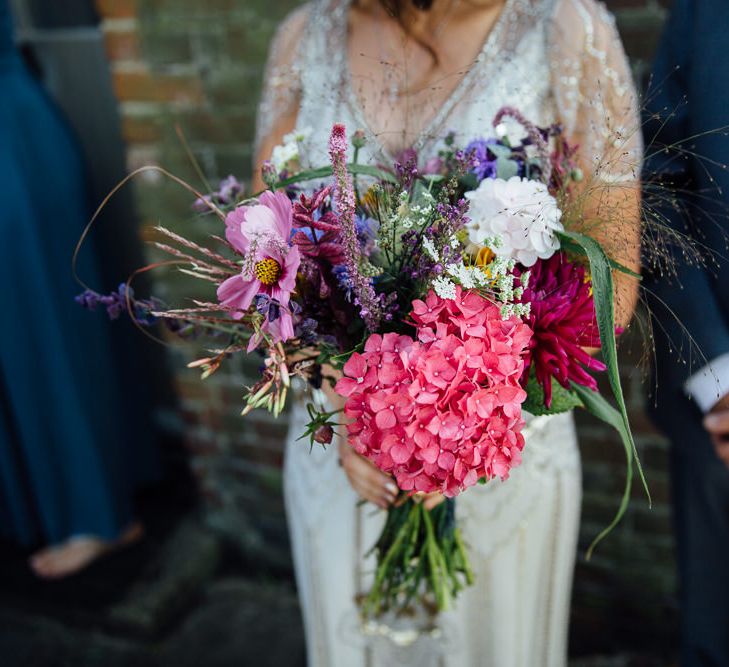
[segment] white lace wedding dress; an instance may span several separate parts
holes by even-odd
[[[360,505],[338,462],[336,447],[312,449],[297,439],[307,420],[303,396],[293,409],[285,463],[285,496],[310,667],[381,667],[385,665],[519,667],[557,667],[566,663],[568,617],[581,501],[580,461],[572,415],[532,418],[527,425],[523,462],[505,482],[493,481],[470,489],[457,499],[457,515],[475,570],[476,584],[464,592],[442,619],[440,639],[425,637],[404,648],[384,637],[370,639],[359,632],[354,597],[366,589],[374,560],[364,558],[381,529],[384,513],[370,505]],[[583,164],[607,180],[633,178],[640,151],[636,120],[635,95],[625,57],[611,16],[593,0],[508,0],[475,62],[417,137],[414,145],[423,159],[435,155],[445,134],[452,129],[462,145],[473,137],[489,136],[494,113],[507,103],[541,126],[560,121],[573,141],[580,142]],[[349,131],[364,130],[368,141],[359,159],[372,163],[391,163],[393,159],[370,126],[352,81],[347,55],[347,0],[318,0],[293,13],[279,30],[271,52],[259,118],[259,140],[276,133],[280,118],[295,111],[297,128],[311,128],[301,158],[306,166],[327,164],[327,140],[333,123],[343,122]],[[610,148],[620,149],[608,170],[598,159]],[[607,137],[621,136],[619,147],[606,145]]]

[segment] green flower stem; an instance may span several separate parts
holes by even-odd
[[[368,611],[371,606],[375,607],[377,611],[381,611],[382,607],[380,589],[388,574],[389,567],[391,562],[395,557],[401,544],[407,535],[408,524],[406,520],[400,526],[392,545],[388,550],[378,567],[372,589],[365,602],[365,610]]]
[[[419,507],[422,513],[426,530],[426,548],[428,561],[430,568],[431,579],[438,609],[446,609],[448,604],[448,598],[443,581],[442,570],[443,563],[440,549],[435,537],[432,519],[429,512],[423,508],[421,503]]]
[[[452,502],[448,501],[429,511],[421,504],[407,498],[401,505],[390,508],[381,535],[372,550],[377,556],[377,566],[372,587],[362,603],[362,613],[366,617],[390,610],[400,613],[411,608],[411,603],[418,598],[423,598],[438,610],[446,609],[464,585],[472,583],[473,579],[464,547],[456,528]]]
[[[461,570],[465,576],[467,586],[473,585],[475,579],[467,554],[462,538],[460,529],[456,528],[454,533],[454,537],[458,554],[461,562]]]

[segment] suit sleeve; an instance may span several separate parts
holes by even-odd
[[[720,127],[719,116],[729,109],[729,89],[725,54],[717,54],[712,62],[706,35],[697,40],[701,21],[691,0],[676,0],[656,58],[651,85],[647,97],[644,131],[647,146],[645,168],[647,199],[654,220],[680,234],[691,234],[710,247],[724,249],[724,244],[716,246],[716,236],[721,230],[714,226],[717,217],[705,209],[721,196],[716,188],[717,181],[725,184],[724,197],[729,193],[728,173],[719,166],[709,166],[710,162],[724,163],[729,157],[725,137],[722,143],[714,130]],[[651,260],[647,259],[647,299],[656,319],[654,327],[657,344],[679,352],[686,364],[682,365],[683,381],[708,362],[729,352],[729,328],[724,314],[729,300],[725,300],[714,272],[723,268],[686,262],[679,244],[669,252],[673,277],[668,279],[663,271],[650,272]],[[665,187],[670,187],[676,200],[667,205],[654,203],[667,200]],[[716,36],[717,49],[725,40]],[[652,198],[651,188],[660,190]]]

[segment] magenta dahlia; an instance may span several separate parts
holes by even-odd
[[[530,277],[522,298],[523,303],[531,303],[531,314],[525,319],[533,331],[522,380],[524,384],[533,364],[537,381],[543,386],[546,407],[550,407],[552,399],[552,378],[556,379],[564,388],[569,388],[571,381],[597,391],[596,379],[585,370],[604,371],[606,366],[583,349],[600,347],[591,283],[586,277],[585,268],[568,260],[564,253],[555,253],[550,259],[537,261],[531,268]]]

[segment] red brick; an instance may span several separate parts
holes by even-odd
[[[106,54],[110,61],[129,60],[137,60],[140,56],[138,35],[135,30],[106,30],[104,33],[104,38]]]
[[[132,18],[136,16],[137,10],[137,4],[136,0],[96,0],[95,3],[98,14],[103,18]]]
[[[122,128],[124,140],[129,144],[146,143],[153,143],[160,139],[160,128],[154,120],[137,117],[125,116],[122,120]]]
[[[137,101],[150,102],[199,104],[203,97],[199,78],[187,75],[163,74],[153,74],[146,70],[132,71],[117,70],[113,72],[114,89],[118,99],[122,102]]]

